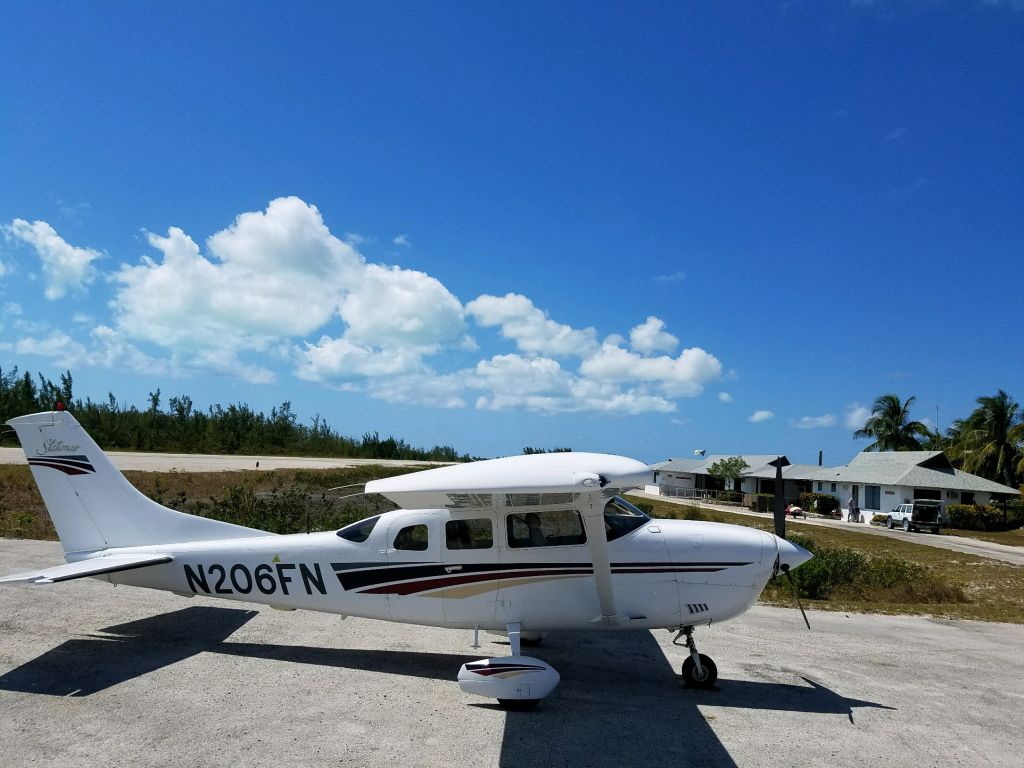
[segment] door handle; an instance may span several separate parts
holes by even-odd
[[[449,565],[444,568],[445,572],[450,574],[456,571],[462,571],[462,565]]]

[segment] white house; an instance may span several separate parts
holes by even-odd
[[[1018,490],[954,468],[942,451],[902,451],[898,452],[861,452],[846,465],[832,468],[816,467],[811,471],[801,473],[802,479],[813,483],[813,491],[836,496],[847,515],[851,498],[860,510],[861,521],[869,523],[873,514],[886,514],[899,504],[919,499],[936,499],[948,504],[989,504],[994,494],[1017,496]]]
[[[809,482],[797,476],[796,468],[809,469],[803,465],[792,465],[786,457],[779,454],[720,454],[697,459],[671,459],[651,466],[655,473],[654,486],[646,488],[648,492],[668,496],[688,498],[715,499],[721,491],[738,491],[747,496],[759,493],[775,493],[776,462],[780,457],[783,465],[784,493],[787,499],[797,499],[801,492],[810,490]],[[721,483],[710,474],[710,468],[715,462],[739,456],[748,466],[742,477],[735,480],[732,488],[723,488]]]
[[[851,497],[859,510],[861,522],[869,522],[874,514],[890,512],[896,505],[918,499],[936,499],[948,504],[989,504],[994,494],[1016,496],[1018,490],[954,468],[942,451],[861,452],[846,465],[835,467],[793,464],[782,455],[784,488],[783,495],[787,502],[797,502],[801,493],[813,491],[834,496],[847,516]],[[775,493],[776,471],[775,462],[779,455],[720,454],[698,459],[672,459],[651,466],[655,471],[655,485],[646,487],[647,492],[668,496],[714,500],[722,490],[721,483],[709,474],[710,466],[716,462],[739,455],[749,467],[729,490],[744,493],[744,503],[750,503],[753,493]]]

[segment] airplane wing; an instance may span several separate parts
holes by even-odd
[[[115,555],[91,558],[76,562],[53,566],[34,571],[0,577],[0,583],[26,583],[47,584],[129,570],[169,562],[174,559],[169,555],[147,553],[136,555]]]

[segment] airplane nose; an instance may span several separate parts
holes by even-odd
[[[808,550],[798,545],[783,539],[776,537],[780,565],[786,565],[791,569],[795,569],[812,558],[814,556]]]

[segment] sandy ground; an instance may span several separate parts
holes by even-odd
[[[105,452],[119,470],[204,472],[217,471],[233,471],[251,469],[270,470],[284,468],[303,468],[320,469],[341,468],[366,465],[401,466],[427,466],[423,461],[346,458],[317,458],[295,457],[204,455],[194,454],[171,454],[120,452]],[[25,455],[21,448],[0,448],[0,464],[26,464]]]
[[[1019,766],[1024,743],[1019,715],[1024,708],[1024,626],[920,618],[812,613],[809,633],[795,610],[756,608],[731,623],[697,631],[701,650],[716,659],[721,676],[716,691],[681,689],[677,673],[685,655],[668,632],[555,633],[531,653],[551,663],[562,674],[561,686],[532,713],[506,713],[487,700],[461,693],[454,680],[459,665],[472,658],[508,653],[507,646],[485,635],[480,649],[471,649],[472,632],[422,628],[302,612],[285,613],[81,580],[52,586],[6,585],[0,589],[0,730],[4,766],[339,766],[822,766]],[[0,573],[61,561],[58,543],[0,540]]]

